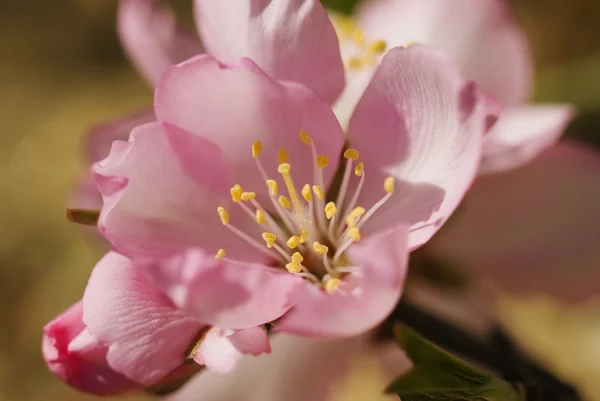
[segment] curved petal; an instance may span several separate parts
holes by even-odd
[[[43,330],[44,334],[42,341],[42,353],[45,361],[50,371],[64,382],[77,389],[84,392],[101,396],[114,395],[138,389],[140,387],[109,367],[105,358],[108,347],[88,341],[85,347],[81,343],[81,335],[86,332],[82,317],[82,305],[81,301],[75,304],[45,326]],[[80,347],[74,342],[80,337]]]
[[[298,82],[313,90],[331,104],[340,94],[344,86],[344,69],[341,58],[336,33],[320,0],[195,0],[195,15],[198,28],[209,53],[224,61],[233,61],[241,57],[250,57],[265,71],[275,79]]]
[[[580,300],[600,295],[600,250],[597,243],[600,233],[600,155],[595,151],[573,143],[564,142],[552,147],[526,166],[508,173],[480,177],[465,200],[460,211],[435,238],[428,250],[441,259],[456,263],[484,277],[488,277],[492,283],[508,291],[523,292],[547,292],[569,300]]]
[[[427,241],[456,208],[472,181],[479,163],[483,133],[485,129],[486,103],[474,84],[463,81],[453,63],[438,51],[423,46],[415,45],[408,48],[394,48],[387,53],[360,101],[350,122],[348,137],[350,146],[356,148],[364,165],[366,178],[358,203],[368,209],[384,196],[383,183],[386,176],[395,177],[396,187],[390,200],[371,217],[364,227],[366,234],[401,224],[411,224],[410,249]]]
[[[387,317],[396,305],[401,295],[407,269],[408,255],[408,231],[405,226],[383,234],[371,237],[351,246],[348,251],[351,263],[359,266],[358,271],[342,281],[342,284],[336,292],[331,295],[309,283],[297,287],[290,296],[296,306],[274,326],[274,330],[315,337],[341,337],[358,335],[374,327]]]
[[[532,82],[533,63],[525,35],[515,23],[505,2],[501,0],[466,0],[450,1],[428,0],[368,0],[358,11],[357,19],[366,36],[386,40],[391,47],[415,43],[433,46],[442,50],[458,63],[464,76],[477,82],[482,89],[492,94],[507,105],[514,105],[522,102],[530,94]]]
[[[326,401],[331,399],[338,383],[346,374],[352,361],[365,347],[366,342],[363,336],[350,339],[320,340],[299,338],[281,333],[272,339],[272,353],[255,358],[246,358],[240,361],[239,365],[231,375],[224,376],[211,372],[200,373],[178,392],[167,399],[171,401],[181,401],[195,399],[200,393],[204,401],[304,401]]]
[[[173,301],[176,305],[206,324],[225,329],[244,329],[274,321],[290,309],[288,295],[294,286],[302,282],[302,279],[283,270],[279,271],[265,266],[245,264],[231,260],[215,260],[214,254],[207,254],[197,249],[191,249],[158,263],[154,262],[144,267],[153,280]]]
[[[270,79],[250,59],[241,59],[237,65],[224,65],[211,56],[199,56],[169,69],[157,87],[155,97],[155,110],[158,120],[169,122],[216,144],[222,149],[225,164],[230,166],[233,176],[245,190],[256,191],[259,200],[264,205],[269,203],[265,182],[258,169],[250,151],[255,140],[263,141],[260,159],[270,177],[277,177],[278,151],[282,146],[288,151],[294,179],[297,183],[312,183],[314,169],[310,147],[303,145],[297,135],[304,129],[312,138],[318,152],[327,155],[332,159],[337,159],[344,142],[343,133],[332,111],[320,98],[307,88],[293,83],[279,83]],[[333,167],[325,169],[325,184],[329,182],[335,172]]]
[[[262,327],[254,327],[245,330],[229,333],[217,328],[210,329],[206,334],[194,357],[195,362],[206,366],[212,371],[223,374],[231,373],[235,368],[239,360],[246,354],[259,355],[263,353],[268,353],[271,351],[268,337],[266,330]]]
[[[129,138],[130,133],[136,126],[145,124],[155,120],[153,109],[148,109],[115,120],[102,123],[91,128],[86,136],[84,145],[86,153],[90,161],[95,162],[99,161],[107,157],[110,151],[112,143],[117,140],[121,140],[125,141]]]
[[[575,113],[574,108],[569,105],[537,105],[533,106],[522,106],[505,110],[484,141],[482,161],[480,168],[480,173],[495,173],[519,167],[530,161],[542,151],[556,142],[563,133],[567,125],[572,119]]]
[[[92,170],[104,201],[99,223],[100,232],[121,252],[131,257],[164,256],[191,246],[201,246],[209,252],[214,252],[225,247],[232,258],[236,256],[251,261],[265,259],[263,255],[233,234],[222,225],[216,207],[231,205],[229,190],[232,184],[227,167],[218,148],[213,144],[201,137],[189,134],[177,127],[162,123],[152,123],[134,128],[129,142],[115,142],[108,158],[94,165]],[[251,235],[258,228],[254,221],[245,216],[240,208],[233,208],[230,213],[237,226]]]
[[[166,296],[137,270],[128,258],[111,251],[97,264],[91,276],[83,298],[83,320],[92,336],[108,346],[107,361],[112,368],[139,384],[146,386],[152,386],[179,367],[184,362],[188,350],[205,325],[176,308]]]
[[[178,23],[174,15],[157,0],[120,0],[117,21],[117,27],[120,40],[125,52],[142,75],[153,88],[164,71],[170,66],[187,59],[202,52],[202,48],[195,34],[187,30]]]

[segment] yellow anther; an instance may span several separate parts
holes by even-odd
[[[327,203],[324,209],[327,219],[330,219],[337,214],[337,208],[334,202],[331,202]]]
[[[288,209],[288,211],[291,207],[291,204],[288,198],[284,195],[280,195],[278,199],[279,204],[286,209]]]
[[[347,159],[349,159],[355,161],[358,159],[359,155],[357,150],[355,149],[350,148],[350,149],[345,150],[343,156]]]
[[[314,242],[313,244],[313,248],[318,254],[325,255],[328,253],[329,248],[326,246],[318,242]]]
[[[225,256],[226,254],[224,249],[219,249],[216,254],[215,257],[216,260],[222,260]]]
[[[337,278],[331,278],[326,281],[325,285],[325,289],[327,293],[331,295],[335,293],[339,287],[341,283],[341,280]]]
[[[362,59],[358,57],[350,57],[347,62],[347,68],[350,69],[360,69],[363,67],[364,63],[363,59]]]
[[[357,242],[361,240],[361,236],[360,231],[358,227],[351,227],[348,232],[348,237],[352,239],[352,241],[353,241]]]
[[[340,16],[336,18],[337,25],[342,35],[347,36],[351,36],[355,29],[356,29],[356,25],[354,21],[351,17],[344,16]]]
[[[418,42],[414,41],[409,41],[405,43],[404,46],[406,48],[410,47],[411,46],[416,44]]]
[[[312,188],[315,195],[319,200],[323,200],[325,196],[323,189],[319,186],[318,185],[314,185]]]
[[[329,157],[326,155],[318,155],[316,160],[316,164],[317,168],[321,168],[322,169],[327,167],[329,163]]]
[[[312,140],[308,133],[304,130],[301,130],[299,133],[299,137],[302,142],[307,145],[311,145],[312,144]]]
[[[266,220],[265,221],[265,216],[263,211],[259,209],[257,209],[255,213],[256,222],[262,225],[263,224],[265,224]]]
[[[287,263],[285,266],[288,272],[293,273],[298,273],[302,271],[302,267],[297,263],[289,262],[291,263]]]
[[[301,242],[300,237],[299,237],[295,235],[288,239],[286,244],[290,249],[294,249],[298,247],[298,246]]]
[[[350,213],[350,217],[351,216],[358,219],[359,218],[364,215],[366,211],[365,208],[358,206],[359,207],[355,207]]]
[[[272,179],[270,179],[266,181],[266,183],[269,188],[269,192],[271,196],[276,196],[278,193],[278,185],[276,181]]]
[[[252,154],[253,158],[257,158],[261,152],[262,150],[262,145],[261,141],[257,140],[253,142],[252,147]]]
[[[354,216],[350,215],[346,218],[346,223],[348,227],[355,227],[357,224],[357,220]]]
[[[229,221],[229,213],[222,207],[218,207],[218,213],[220,217],[221,221],[223,225],[227,225]]]
[[[243,192],[241,196],[241,200],[246,201],[250,201],[255,199],[256,197],[256,193],[252,192]]]
[[[387,45],[386,41],[382,40],[376,40],[369,45],[369,51],[373,53],[378,54],[385,52]]]
[[[261,234],[263,239],[266,243],[268,248],[272,248],[274,245],[277,238],[275,234],[267,232],[265,232]]]
[[[312,198],[311,187],[307,184],[302,188],[301,193],[302,195],[307,202],[312,202]]]
[[[287,162],[289,159],[289,154],[285,148],[284,147],[280,147],[278,151],[278,163],[281,164]]]
[[[394,185],[395,181],[394,177],[389,176],[391,177],[387,177],[384,182],[384,189],[387,194],[393,193],[394,189]]]
[[[294,252],[291,257],[292,264],[293,263],[298,264],[302,263],[304,259],[302,255],[298,252]]]
[[[300,235],[300,242],[301,244],[305,243],[309,236],[308,231],[304,230],[301,230]]]
[[[291,165],[288,163],[280,163],[278,167],[278,172],[281,174],[286,174],[290,173],[291,169]]]
[[[233,186],[230,191],[233,202],[240,202],[242,199],[242,194],[244,193],[242,187],[239,185],[237,184]]]
[[[352,34],[352,40],[357,44],[362,46],[363,45],[365,41],[364,36],[364,32],[361,30],[357,28],[355,28]]]
[[[360,177],[361,176],[363,175],[364,169],[364,164],[365,163],[361,162],[357,164],[355,168],[355,175]]]

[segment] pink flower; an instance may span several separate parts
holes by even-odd
[[[144,269],[136,268],[130,260],[117,253],[110,252],[95,266],[82,300],[44,327],[43,353],[50,370],[61,379],[81,391],[101,395],[116,394],[165,384],[190,375],[197,371],[197,365],[185,363],[192,358],[215,372],[228,373],[245,353],[256,355],[270,351],[266,330],[261,327],[233,330],[225,330],[214,325],[210,328],[207,323],[178,309],[171,299],[141,273],[152,268],[154,264],[145,264]],[[195,295],[197,300],[213,306],[214,315],[221,312],[223,308],[240,307],[240,297],[225,297],[221,294],[205,292]],[[206,285],[217,285],[225,269],[213,259],[212,263],[201,263]],[[187,268],[192,269],[203,259],[199,252],[191,252],[182,257],[188,260]],[[205,314],[206,321],[214,320],[213,315]],[[219,288],[225,288],[231,282],[227,282]],[[159,263],[172,263],[167,260]]]
[[[427,0],[366,0],[352,19],[338,19],[338,29],[340,33],[342,52],[353,66],[347,75],[346,91],[336,106],[340,114],[349,113],[358,100],[374,69],[374,64],[369,62],[371,57],[355,38],[383,39],[389,47],[413,43],[420,43],[440,48],[457,63],[465,77],[475,80],[481,88],[491,95],[489,99],[493,108],[494,99],[505,108],[484,142],[481,172],[497,172],[518,167],[530,161],[540,152],[557,141],[574,114],[573,106],[563,104],[550,104],[534,105],[525,103],[531,92],[533,69],[533,63],[525,35],[513,20],[508,4],[501,0],[469,0],[449,1]]]
[[[298,83],[273,80],[248,58],[226,65],[209,56],[198,56],[167,70],[156,88],[154,112],[158,121],[133,129],[129,142],[114,142],[110,156],[92,168],[104,201],[98,228],[117,250],[135,260],[167,256],[187,248],[199,248],[223,261],[222,274],[239,281],[232,289],[206,280],[200,263],[191,271],[184,258],[149,270],[176,305],[207,324],[229,329],[243,329],[276,320],[275,329],[305,335],[331,337],[357,335],[375,326],[386,317],[401,295],[408,251],[425,242],[449,216],[470,184],[478,164],[485,116],[483,102],[474,84],[464,82],[448,59],[428,47],[394,48],[385,56],[350,121],[347,138],[349,149],[343,151],[345,137],[331,109],[318,95]],[[235,297],[247,298],[247,307],[227,309],[228,313],[215,316],[214,305],[202,303],[200,295],[209,289],[223,295],[223,302]],[[329,188],[339,164],[343,174],[337,195]]]

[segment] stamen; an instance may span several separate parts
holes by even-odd
[[[224,225],[231,231],[257,249],[266,254],[274,258],[278,258],[278,255],[266,249],[257,241],[233,225],[229,224],[229,215],[227,211],[222,207],[218,207],[217,211],[221,219],[222,224]]]
[[[352,241],[357,242],[361,240],[361,236],[360,231],[358,227],[351,227],[348,232],[348,235],[351,240],[352,238]]]
[[[313,248],[315,251],[316,252],[321,255],[327,255],[329,248],[326,246],[318,242],[314,242],[313,244]]]
[[[278,168],[278,172],[282,175],[293,205],[295,211],[301,219],[301,223],[304,224],[304,210],[299,200],[297,192],[295,187],[290,173],[291,169],[291,165],[288,163],[281,163]]]
[[[355,161],[358,159],[359,155],[357,150],[355,149],[350,148],[350,149],[345,150],[343,154],[344,158]]]
[[[363,61],[361,58],[353,56],[348,59],[347,64],[347,69],[352,70],[360,70],[363,66]]]
[[[241,201],[242,197],[243,191],[242,187],[239,185],[237,184],[233,186],[230,191],[233,202],[237,203]]]
[[[265,214],[262,210],[258,209],[257,209],[255,213],[255,219],[257,223],[263,225],[266,223]]]
[[[222,260],[226,255],[225,250],[221,248],[221,249],[218,250],[215,256],[215,259],[218,260]]]
[[[313,188],[313,192],[315,195],[319,200],[323,200],[325,196],[323,189],[319,186],[317,185],[313,185],[312,190]]]
[[[278,185],[276,181],[272,179],[270,179],[266,181],[266,182],[269,188],[269,192],[271,196],[276,196],[278,193]]]
[[[347,160],[342,182],[336,201],[336,205],[343,210],[344,202],[348,188],[349,184],[350,176],[352,171],[352,167],[353,161],[357,160],[359,156],[358,151],[351,148],[344,151],[343,155]]]
[[[312,145],[312,140],[308,133],[304,130],[300,130],[299,135],[299,137],[304,144],[308,145]]]
[[[395,178],[390,176],[384,180],[384,190],[387,194],[367,211],[363,218],[360,221],[357,226],[360,228],[374,213],[390,199],[393,194],[395,181]]]
[[[262,150],[262,145],[261,141],[257,140],[252,144],[252,157],[256,159],[260,154]]]
[[[341,280],[337,278],[331,278],[326,281],[325,285],[325,289],[327,293],[331,295],[335,293],[338,289],[341,284]]]
[[[326,168],[329,164],[329,157],[326,155],[318,155],[316,161],[316,167],[320,169]]]
[[[305,243],[309,236],[309,235],[308,231],[304,230],[301,230],[300,235],[300,243],[303,244]]]
[[[287,245],[290,249],[294,249],[298,247],[300,245],[301,241],[300,237],[299,237],[295,235],[288,239],[286,243]]]
[[[264,241],[265,241],[268,248],[273,248],[274,245],[277,238],[275,234],[267,232],[265,232],[261,234]]]
[[[355,174],[359,176],[360,176],[360,180],[355,192],[350,202],[347,207],[347,210],[351,210],[356,204],[362,191],[363,186],[365,181],[365,177],[364,166],[362,162],[356,166],[355,170]],[[357,174],[357,169],[359,169],[360,174],[361,175]],[[340,227],[340,232],[341,230],[344,227]],[[344,235],[340,235],[340,237],[344,237]],[[342,234],[340,233],[338,232],[338,234]],[[360,170],[359,168],[361,165]],[[357,220],[358,218],[354,219]],[[350,224],[347,225],[350,226]]]
[[[291,208],[291,204],[288,198],[284,195],[280,195],[278,199],[279,204],[284,208],[288,210]]]
[[[217,210],[220,217],[221,221],[223,225],[228,225],[229,221],[229,213],[222,207],[218,207]]]
[[[387,47],[387,45],[386,41],[382,40],[376,40],[369,45],[369,51],[375,54],[377,54],[384,53]]]
[[[294,252],[291,257],[292,262],[295,263],[299,264],[303,262],[304,259],[302,255],[298,252]]]
[[[337,208],[335,202],[331,202],[327,203],[324,209],[327,219],[332,219],[337,213]]]
[[[280,147],[278,151],[278,164],[286,163],[289,159],[289,154],[285,148],[284,147]]]
[[[253,192],[243,192],[241,196],[241,200],[244,201],[250,201],[256,199],[256,194]]]
[[[302,189],[301,192],[304,199],[308,202],[312,202],[312,198],[311,189],[310,185],[306,184]]]
[[[365,163],[361,162],[357,164],[355,168],[355,175],[359,177],[363,175],[364,169],[364,164]]]
[[[285,265],[286,270],[290,273],[299,273],[302,271],[302,267],[298,264],[296,263],[290,262]]]

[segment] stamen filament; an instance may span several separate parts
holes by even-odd
[[[364,171],[361,171],[360,180],[357,188],[346,210],[346,214],[344,217],[344,222],[354,208],[362,191],[365,179],[365,175]],[[340,225],[338,232],[342,237],[343,236],[344,236],[348,229],[348,228],[342,233],[340,234],[339,231],[341,231],[344,225]]]
[[[301,204],[298,195],[296,188],[294,184],[290,173],[291,167],[289,163],[281,163],[278,168],[279,172],[282,176],[287,189],[294,209],[302,221],[301,225],[305,225],[305,216],[304,209]]]
[[[358,152],[353,149],[348,149],[344,152],[344,156],[347,160],[343,178],[339,193],[337,197],[336,204],[343,211],[344,202],[348,188],[349,184],[350,177],[353,170],[352,167],[354,159],[355,161],[358,157]]]
[[[273,252],[268,249],[262,244],[245,233],[238,228],[230,224],[227,224],[226,227],[245,241],[260,251],[272,257],[272,258],[281,260],[281,257],[277,253]],[[283,260],[285,263],[285,258]]]

